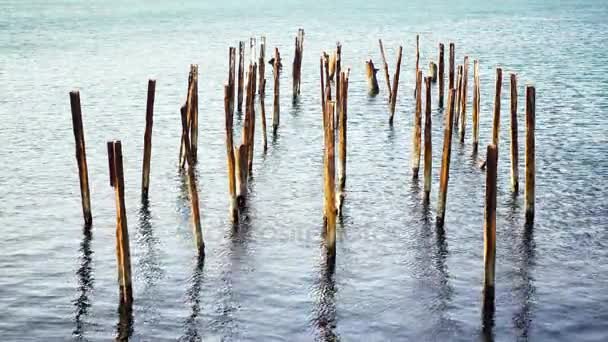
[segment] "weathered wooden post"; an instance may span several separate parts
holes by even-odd
[[[198,115],[198,106],[196,98],[197,90],[197,83],[198,65],[191,64],[188,80],[188,87],[186,103],[186,118],[187,118],[185,130],[182,130],[182,137],[181,141],[179,162],[180,164],[180,168],[184,168],[186,163],[185,146],[186,141],[192,142],[191,138],[193,123],[193,117]],[[192,145],[187,147],[192,151]],[[194,164],[196,159],[192,158]],[[184,137],[188,136],[187,141]]]
[[[510,75],[510,110],[511,114],[510,118],[511,128],[511,178],[512,191],[517,194],[519,190],[518,154],[518,135],[517,112],[517,78],[516,74],[512,73]]]
[[[326,108],[324,115],[324,141],[325,139],[324,150],[324,204],[326,219],[326,234],[325,238],[326,244],[326,249],[329,256],[335,258],[336,232],[336,209],[335,186],[335,130],[334,125],[335,121],[334,117],[335,101],[327,101]]]
[[[454,43],[450,43],[449,46],[449,76],[448,89],[451,89],[455,87],[455,81],[454,77],[455,69],[455,47]]]
[[[144,138],[144,151],[142,173],[142,199],[146,199],[148,196],[151,153],[152,128],[153,126],[153,112],[155,93],[155,87],[156,81],[151,78],[148,82],[147,102],[146,109],[146,124]]]
[[[401,65],[402,53],[402,46],[400,46],[398,52],[398,56],[397,60],[396,69],[393,80],[393,87],[391,92],[390,113],[389,124],[392,125],[393,123],[394,116],[398,89],[400,69]]]
[[[455,109],[454,126],[457,127],[459,123],[459,119],[461,107],[461,102],[460,100],[462,88],[462,82],[463,66],[459,64],[457,67],[457,80],[456,85],[457,87],[455,103]]]
[[[502,84],[502,70],[500,67],[496,69],[495,94],[494,105],[493,121],[493,125],[492,144],[498,148],[500,127],[501,92]]]
[[[257,68],[257,64],[252,64],[254,65],[250,65],[250,74],[248,83],[250,84],[248,91],[247,100],[249,104],[249,112],[250,121],[249,119],[248,138],[248,145],[249,149],[248,156],[248,174],[251,175],[252,173],[253,158],[254,154],[255,118],[255,96],[256,92],[255,87]]]
[[[341,90],[340,101],[342,102],[339,108],[339,115],[340,119],[338,120],[339,130],[338,155],[340,163],[339,165],[338,188],[338,202],[339,200],[338,210],[341,215],[342,211],[342,206],[344,199],[345,186],[346,182],[347,146],[347,101],[348,93],[349,71],[347,73],[341,72],[339,80],[341,84]]]
[[[279,75],[280,70],[279,65],[280,67],[280,54],[278,48],[275,48],[275,54],[273,67],[274,77],[274,91],[273,114],[273,134],[276,134],[279,125],[280,117],[280,99],[279,101],[280,96]]]
[[[189,192],[191,205],[191,210],[193,226],[193,233],[195,240],[195,245],[199,255],[204,255],[204,245],[200,221],[199,200],[196,182],[196,179],[190,146],[189,136],[186,134],[184,139],[185,139],[184,147],[186,160],[188,165],[187,171],[188,177]],[[181,107],[181,113],[182,129],[187,132],[187,106],[185,105]]]
[[[244,63],[245,55],[244,57],[245,41],[239,41],[239,57],[238,76],[237,83],[238,81],[237,100],[237,111],[242,112],[243,91],[244,83]]]
[[[464,59],[462,79],[461,98],[461,112],[460,128],[459,132],[460,134],[460,142],[463,143],[465,139],[466,121],[467,94],[468,80],[469,58],[468,56],[465,56]]]
[[[447,113],[444,125],[444,139],[442,161],[440,176],[440,187],[438,197],[437,216],[436,218],[438,226],[442,227],[444,224],[448,185],[450,160],[451,156],[451,147],[452,135],[453,119],[455,107],[456,89],[452,88],[448,91],[448,104]]]
[[[258,79],[258,83],[259,85],[258,90],[258,94],[261,95],[266,92],[262,88],[262,86],[265,86],[265,82],[262,81],[265,80],[265,50],[266,40],[264,35],[260,39],[260,50],[258,64],[258,72],[259,70]]]
[[[438,69],[439,67],[438,74],[438,82],[439,80],[438,89],[438,106],[439,108],[443,108],[444,100],[444,88],[445,84],[444,77],[444,71],[445,67],[444,62],[444,45],[443,43],[439,43],[439,52]]]
[[[368,86],[368,94],[371,96],[376,96],[379,92],[379,86],[377,80],[376,74],[378,70],[375,67],[371,58],[369,61],[365,61],[366,78]]]
[[[474,79],[473,102],[472,116],[473,126],[473,154],[477,153],[479,142],[479,122],[480,100],[480,90],[479,67],[479,61],[474,59]]]
[[[413,179],[418,179],[419,174],[420,160],[421,149],[422,119],[422,75],[422,71],[418,70],[416,77],[416,89],[415,87],[416,101],[415,105],[414,126],[413,124],[414,131],[412,137],[412,146],[413,144],[412,152],[412,167]]]
[[[336,80],[335,85],[336,97],[335,95],[336,100],[335,104],[336,108],[336,113],[340,112],[341,101],[340,99],[341,93],[340,89],[341,83],[340,85],[341,63],[341,46],[340,42],[336,42],[336,51],[335,55],[336,57],[335,62]],[[336,123],[334,127],[336,128],[339,126],[339,122],[340,116],[336,114]]]
[[[110,184],[115,190],[116,214],[116,249],[117,259],[118,279],[121,302],[130,307],[133,301],[131,269],[130,250],[129,237],[127,225],[127,217],[124,196],[124,182],[122,156],[121,141],[107,142],[109,164],[110,168]]]
[[[227,164],[228,172],[228,179],[230,202],[230,213],[232,222],[238,222],[238,210],[236,196],[235,164],[233,140],[233,114],[230,107],[234,93],[231,93],[230,85],[225,85],[224,90],[225,124],[226,142]]]
[[[437,82],[437,65],[435,62],[431,61],[429,63],[429,75],[431,76],[431,80],[433,83]]]
[[[326,107],[325,106],[325,86],[324,82],[325,78],[324,65],[324,54],[322,54],[320,58],[320,78],[321,98],[322,111],[323,115],[324,115]]]
[[[72,118],[73,130],[75,141],[75,151],[78,168],[81,197],[81,201],[83,212],[84,221],[87,226],[92,225],[92,219],[89,188],[88,175],[88,168],[86,158],[86,151],[82,119],[80,99],[79,91],[75,90],[70,92],[70,99]]]
[[[247,196],[247,187],[248,181],[247,179],[248,146],[242,142],[239,146],[234,148],[235,166],[236,192],[237,203],[240,207],[244,204]]]
[[[388,66],[386,59],[382,41],[383,40],[379,39],[379,43],[381,54],[382,57],[384,70],[386,83],[387,84],[388,98],[389,103],[391,103],[392,92],[390,78]]]
[[[236,60],[236,49],[233,47],[229,47],[229,66],[228,81],[228,85],[230,88],[231,95],[230,98],[230,110],[233,115],[234,113],[235,86]]]
[[[485,204],[484,229],[484,292],[488,290],[494,293],[495,277],[496,238],[496,212],[497,192],[496,188],[497,176],[497,171],[498,151],[495,145],[491,144],[487,146],[486,173],[486,187]]]
[[[432,142],[431,138],[432,136],[431,99],[431,87],[432,77],[425,77],[425,86],[426,90],[425,103],[425,118],[424,141],[424,202],[428,203],[430,199],[432,172]]]
[[[293,98],[296,98],[300,94],[301,76],[301,69],[303,52],[304,30],[300,28],[296,37],[295,42],[295,51],[293,65]]]
[[[416,80],[418,76],[418,71],[420,70],[419,63],[420,56],[419,47],[419,34],[417,34],[416,37],[416,54],[415,71],[415,75],[414,79]],[[418,91],[421,91],[421,89],[418,89],[418,85],[416,83],[415,88],[414,97],[416,97]]]
[[[261,120],[263,140],[263,151],[266,152],[267,150],[267,133],[266,122],[265,101],[265,90],[266,80],[265,78],[261,80],[260,89],[261,90],[260,97],[260,106]]]
[[[198,159],[198,100],[198,65],[193,65],[192,71],[193,77],[193,89],[192,100],[189,117],[190,117],[190,132],[191,136],[190,141],[191,145],[192,159],[193,163],[196,164]]]
[[[526,168],[525,173],[525,214],[527,224],[532,224],[534,220],[535,210],[535,87],[531,85],[526,85],[526,134],[525,157],[525,164]]]

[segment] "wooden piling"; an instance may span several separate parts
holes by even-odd
[[[245,57],[244,55],[245,45],[245,41],[239,41],[239,59],[237,85],[237,111],[242,112],[243,93],[244,81],[244,67],[245,69],[244,62]]]
[[[417,34],[416,37],[416,53],[415,72],[414,79],[416,80],[418,76],[418,72],[420,69],[420,64],[419,66],[420,61],[419,40],[419,34]],[[418,84],[415,85],[414,97],[416,98],[418,92],[422,90],[418,88]]]
[[[324,115],[326,107],[325,106],[325,96],[326,98],[325,91],[325,86],[324,81],[326,77],[325,78],[324,63],[324,54],[322,54],[320,58],[320,79],[321,97],[321,101],[322,111],[323,115]]]
[[[335,95],[336,100],[335,104],[336,108],[336,113],[340,113],[341,99],[340,101],[341,92],[340,88],[341,84],[340,85],[341,65],[341,46],[340,42],[336,42],[336,51],[335,55],[336,55],[335,63],[336,79],[335,85],[336,97]],[[338,129],[339,125],[340,115],[336,115],[336,123],[334,127]]]
[[[398,56],[397,60],[396,69],[393,80],[393,87],[391,92],[390,113],[389,124],[392,125],[393,123],[394,116],[398,89],[400,69],[401,65],[402,53],[402,46],[400,46],[398,52]]]
[[[379,92],[379,88],[376,75],[377,71],[371,58],[369,61],[365,61],[366,78],[368,86],[368,94],[371,96],[376,96]]]
[[[122,150],[120,141],[107,142],[108,152],[108,157],[110,168],[111,184],[115,191],[116,213],[116,249],[117,259],[118,279],[121,302],[131,307],[133,301],[130,250],[129,237],[127,223],[127,218],[124,195],[124,181],[122,157]]]
[[[529,225],[533,223],[535,214],[535,87],[531,85],[526,85],[526,134],[525,157],[525,213],[526,221]]]
[[[498,159],[497,155],[498,151],[496,145],[490,144],[487,148],[486,168],[487,166],[486,177],[485,214],[484,217],[484,289],[493,289],[495,282],[495,268],[496,246],[496,213],[497,191],[496,187],[497,177],[497,163]]]
[[[192,158],[193,163],[196,164],[198,159],[198,123],[199,119],[198,106],[198,65],[193,65],[192,73],[193,75],[193,90],[190,117],[190,132],[191,136],[190,138]]]
[[[347,101],[348,93],[349,71],[345,72],[341,72],[339,81],[341,84],[341,90],[340,101],[342,102],[339,108],[339,115],[340,119],[338,121],[339,129],[338,155],[339,159],[338,193],[338,210],[341,214],[342,210],[341,210],[344,198],[344,195],[346,180],[347,150]]]
[[[386,84],[387,84],[388,98],[389,103],[391,103],[392,91],[389,72],[388,65],[386,59],[382,41],[383,40],[379,39],[379,43],[381,55],[382,57],[385,76]]]
[[[428,203],[430,199],[432,172],[432,139],[431,141],[432,133],[431,102],[431,89],[432,77],[425,77],[425,86],[426,90],[425,103],[425,117],[424,140],[424,202]]]
[[[245,202],[247,194],[247,163],[248,145],[241,143],[237,148],[236,146],[234,152],[235,162],[235,166],[236,194],[237,202],[238,206],[242,206]]]
[[[185,146],[186,141],[192,142],[192,131],[195,116],[198,116],[197,92],[198,66],[194,64],[191,64],[188,80],[188,87],[186,103],[186,125],[185,130],[182,130],[182,136],[180,148],[179,161],[180,168],[184,168],[187,160],[185,153]],[[193,150],[193,145],[187,146],[192,153]],[[193,156],[192,163],[196,162]],[[189,139],[185,139],[187,135]]]
[[[228,85],[230,89],[230,112],[234,115],[235,84],[236,62],[236,49],[233,47],[229,47],[229,64],[228,81]]]
[[[335,102],[331,101],[327,101],[326,108],[324,115],[324,141],[325,139],[324,150],[324,204],[326,219],[326,233],[325,238],[327,255],[335,258],[336,230],[336,209],[335,186],[335,130],[334,125],[335,121],[334,116]]]
[[[73,130],[75,141],[75,153],[78,167],[81,199],[81,203],[83,212],[84,223],[88,226],[92,224],[92,219],[89,188],[88,175],[88,168],[86,158],[86,151],[83,127],[79,91],[75,90],[70,92],[70,99],[72,118]]]
[[[418,179],[419,173],[420,162],[421,146],[422,122],[422,71],[418,69],[416,77],[416,89],[415,87],[416,101],[415,105],[414,126],[413,124],[414,131],[412,137],[412,146],[413,144],[412,152],[412,174],[413,179]]]
[[[440,177],[440,187],[438,196],[437,217],[436,216],[437,225],[441,227],[444,225],[448,186],[451,151],[452,133],[453,119],[455,107],[456,89],[453,88],[448,91],[448,106],[444,124],[444,137],[442,161]]]
[[[431,76],[431,80],[433,83],[437,82],[437,65],[435,62],[431,61],[429,63],[429,75]]]
[[[443,43],[439,43],[438,72],[438,106],[439,108],[443,108],[444,100],[444,88],[445,84],[444,79],[444,71],[445,67],[444,62],[444,45]]]
[[[454,77],[455,69],[455,47],[454,43],[450,43],[449,46],[449,76],[448,89],[451,89],[455,87],[455,81]]]
[[[255,131],[255,97],[256,91],[255,87],[257,70],[257,64],[252,64],[254,65],[250,66],[251,74],[249,82],[251,83],[250,88],[248,95],[249,109],[250,113],[249,114],[250,118],[249,122],[248,135],[248,145],[249,149],[248,156],[248,175],[252,175],[252,169],[254,153]]]
[[[195,240],[195,246],[200,256],[204,254],[204,245],[200,221],[199,200],[196,182],[196,179],[190,146],[189,136],[186,133],[184,148],[188,166],[187,170],[189,190],[193,228],[193,233]],[[187,110],[185,105],[181,107],[181,113],[182,129],[187,132]]]
[[[518,135],[517,112],[517,78],[516,74],[512,73],[510,75],[510,101],[511,145],[511,184],[513,193],[518,193],[519,189],[518,155]]]
[[[461,103],[460,99],[462,90],[462,82],[463,66],[459,64],[457,67],[456,97],[455,102],[455,108],[454,127],[458,127],[460,116],[461,107]]]
[[[466,123],[467,94],[468,80],[469,58],[470,57],[466,56],[464,58],[462,78],[462,83],[460,99],[461,99],[460,128],[459,132],[460,134],[460,142],[463,143],[465,139]]]
[[[266,152],[267,150],[267,131],[266,122],[265,101],[265,88],[266,80],[265,78],[261,80],[260,88],[261,92],[259,97],[260,99],[260,108],[261,120],[263,140],[263,151]]]
[[[293,65],[293,98],[296,98],[300,94],[301,76],[301,69],[303,52],[304,30],[300,28],[297,35],[295,39],[295,51]]]
[[[502,68],[496,68],[495,93],[494,105],[493,120],[492,143],[494,145],[498,148],[499,139],[500,123],[501,98],[502,78]]]
[[[273,69],[274,77],[274,91],[273,114],[273,134],[276,134],[279,125],[280,117],[280,103],[279,99],[280,95],[279,76],[280,68],[279,69],[280,63],[280,54],[278,48],[275,48],[275,53]]]
[[[152,130],[153,124],[153,112],[155,93],[155,87],[156,81],[151,78],[148,82],[147,102],[146,109],[146,122],[144,138],[144,150],[142,172],[142,199],[148,198],[151,151]]]
[[[260,39],[260,50],[258,62],[258,83],[259,85],[258,90],[258,94],[260,95],[265,94],[265,90],[261,88],[266,85],[265,84],[264,79],[265,81],[265,50],[266,40],[264,35]]]
[[[474,75],[473,104],[472,114],[473,136],[473,154],[477,153],[479,142],[479,122],[480,100],[480,90],[479,67],[479,61],[474,59]]]
[[[233,114],[230,107],[231,99],[234,95],[231,90],[229,85],[225,85],[224,90],[225,123],[226,143],[227,162],[228,174],[228,179],[230,202],[230,213],[232,222],[238,222],[238,210],[236,196],[235,164],[233,140]]]

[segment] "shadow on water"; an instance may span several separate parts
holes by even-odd
[[[80,266],[76,273],[78,281],[78,298],[73,302],[76,309],[76,313],[74,321],[76,326],[73,332],[73,336],[78,340],[86,340],[84,327],[86,318],[89,313],[89,309],[91,305],[89,298],[89,294],[93,291],[94,283],[92,260],[93,251],[91,250],[92,232],[92,226],[86,224],[83,228],[83,239],[80,248],[81,255],[80,258]]]
[[[339,341],[340,339],[336,331],[337,327],[337,320],[335,296],[337,291],[334,278],[335,274],[335,257],[328,257],[324,247],[322,249],[323,257],[319,272],[319,278],[314,286],[315,300],[313,311],[312,326],[314,327],[316,335],[316,340],[323,341]]]
[[[200,300],[200,293],[204,276],[204,263],[205,259],[204,255],[196,256],[196,264],[190,281],[191,285],[186,294],[188,303],[190,304],[190,314],[184,323],[184,335],[178,339],[181,341],[201,341],[202,338],[198,330],[199,326],[198,318],[201,310]]]

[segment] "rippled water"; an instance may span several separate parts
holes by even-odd
[[[122,139],[135,300],[131,335],[134,340],[334,340],[435,340],[468,341],[488,337],[503,340],[602,341],[608,337],[608,161],[608,52],[608,7],[604,1],[517,1],[508,3],[413,1],[397,5],[386,1],[297,2],[293,1],[154,2],[4,1],[0,17],[0,227],[0,337],[4,340],[109,340],[124,328],[119,321],[114,242],[115,213],[112,187],[108,184],[106,140]],[[508,72],[518,72],[521,95],[526,81],[535,83],[537,94],[537,215],[533,230],[524,229],[523,195],[512,196],[509,189],[508,95],[503,98],[498,187],[496,306],[493,327],[483,332],[481,304],[484,176],[471,155],[470,132],[465,144],[453,143],[445,232],[436,231],[434,222],[442,136],[441,111],[433,113],[433,193],[430,207],[421,204],[422,183],[410,179],[415,33],[421,34],[421,65],[437,56],[437,42],[455,42],[458,62],[466,54],[481,61],[481,146],[490,140],[494,68],[499,63],[505,70],[504,94],[508,94]],[[226,80],[228,47],[253,35],[266,34],[269,47],[279,46],[287,69],[282,75],[281,126],[266,155],[256,149],[247,221],[233,232],[228,217],[222,88]],[[336,40],[343,42],[343,63],[350,66],[348,179],[344,217],[338,226],[336,274],[327,275],[322,256],[322,136],[318,81],[318,55],[333,46]],[[176,167],[180,134],[179,107],[185,96],[189,63],[200,64],[200,131],[198,178],[207,255],[203,263],[195,259],[185,180]],[[398,44],[405,46],[395,126],[388,127],[384,79],[380,77],[381,94],[375,98],[367,97],[362,60],[370,56],[380,65],[377,39],[382,37],[392,71]],[[83,230],[68,93],[73,87],[81,90],[94,220],[92,231]],[[139,198],[147,78],[157,78],[150,200],[145,206]],[[293,57],[293,39],[299,26],[306,30],[301,101],[291,103],[290,63]],[[523,95],[520,99],[520,158],[523,162]]]

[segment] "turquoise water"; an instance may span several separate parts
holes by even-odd
[[[2,340],[110,340],[125,328],[119,322],[114,243],[115,215],[113,192],[108,183],[106,140],[122,139],[135,299],[131,335],[132,340],[432,340],[469,341],[479,339],[573,341],[605,341],[608,335],[608,161],[608,51],[608,6],[604,1],[412,2],[364,1],[259,1],[208,2],[114,1],[0,1],[0,227],[0,336]],[[471,155],[470,121],[465,144],[453,143],[445,232],[436,231],[434,222],[443,127],[440,110],[433,113],[433,189],[430,207],[422,206],[421,183],[410,180],[415,34],[421,34],[421,66],[437,56],[437,42],[455,42],[457,62],[466,54],[481,61],[481,147],[490,140],[495,65],[501,65],[505,72],[498,182],[496,306],[493,325],[483,331],[481,306],[484,176]],[[281,78],[281,126],[266,155],[256,149],[247,221],[235,232],[229,222],[224,138],[223,85],[227,77],[228,46],[264,34],[269,47],[278,46],[286,62]],[[350,66],[348,184],[344,219],[338,226],[337,264],[334,277],[324,275],[322,252],[322,135],[318,83],[318,55],[332,48],[338,39],[343,44],[343,64]],[[509,192],[508,72],[517,72],[522,95],[525,82],[535,83],[537,95],[537,213],[534,229],[524,228],[523,195],[514,196]],[[189,63],[199,63],[200,132],[198,178],[207,255],[203,264],[195,259],[185,181],[176,168],[180,135],[179,106],[185,99]],[[81,92],[94,221],[91,231],[83,231],[68,92],[76,87]],[[394,128],[388,127],[384,78],[379,74],[381,94],[375,98],[367,97],[363,60],[370,57],[380,66],[377,38],[383,38],[392,74],[399,44],[405,47]],[[148,77],[157,78],[150,198],[149,205],[142,205],[139,197],[146,89]],[[301,101],[291,103],[291,65],[294,37],[300,26],[306,30]],[[519,98],[520,146],[524,145],[524,97]],[[520,176],[523,180],[523,153],[520,149]]]

